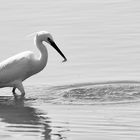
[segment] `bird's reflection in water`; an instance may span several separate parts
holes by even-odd
[[[42,112],[37,109],[25,104],[26,101],[17,99],[18,100],[13,99],[13,97],[3,96],[1,97],[0,98],[0,123],[4,123],[5,131],[12,135],[13,133],[15,134],[19,134],[22,136],[26,135],[30,136],[41,137],[41,139],[47,140],[51,140],[51,129],[49,125],[50,122],[48,117],[42,117],[45,116]]]

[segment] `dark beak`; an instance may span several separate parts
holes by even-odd
[[[57,46],[53,40],[49,38],[48,40],[49,40],[51,46],[55,49],[56,49],[56,51],[65,59],[61,62],[66,62],[67,60],[67,58],[65,56]]]

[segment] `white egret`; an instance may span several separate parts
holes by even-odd
[[[34,40],[36,45],[40,52],[40,56],[38,58],[33,52],[29,51],[23,52],[16,55],[7,59],[0,63],[0,88],[7,87],[13,87],[12,91],[14,96],[16,97],[16,93],[15,90],[18,89],[21,93],[21,97],[24,97],[25,95],[25,91],[22,82],[26,79],[35,74],[39,72],[46,66],[48,58],[48,53],[47,49],[43,43],[45,42],[49,43],[52,47],[56,49],[59,54],[64,58],[63,62],[67,61],[66,57],[64,55],[61,51],[57,46],[54,41],[52,36],[49,32],[43,31],[41,31],[37,33]]]

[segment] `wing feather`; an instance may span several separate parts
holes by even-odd
[[[11,80],[13,81],[15,79],[22,79],[20,80],[24,79],[30,69],[31,65],[30,67],[30,62],[33,58],[33,53],[28,51],[29,52],[24,52],[9,58],[6,60],[0,63],[0,83],[10,82]]]

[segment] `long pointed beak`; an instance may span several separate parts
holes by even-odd
[[[65,59],[61,62],[66,62],[67,60],[67,58],[65,56],[57,46],[55,42],[53,40],[49,39],[50,44],[55,50],[56,48],[56,51]]]

